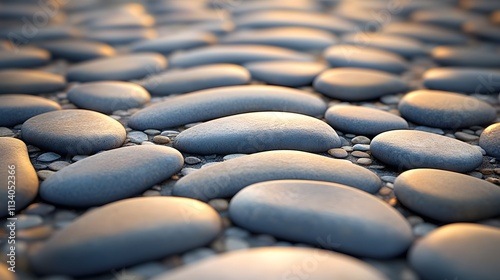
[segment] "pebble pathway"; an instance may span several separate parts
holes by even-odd
[[[391,1],[303,0],[197,1],[145,0],[119,1],[21,1],[2,1],[0,7],[0,216],[0,280],[49,280],[306,279],[475,279],[498,280],[500,252],[500,4],[492,0],[442,1],[404,1],[395,6]],[[9,253],[15,244],[15,273],[10,272]],[[13,191],[15,184],[15,209],[8,210]],[[9,230],[10,218],[15,218],[16,232]]]

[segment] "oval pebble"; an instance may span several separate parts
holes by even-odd
[[[500,42],[500,27],[497,25],[491,24],[481,21],[476,22],[472,21],[464,24],[462,28],[466,33],[474,36],[478,39],[482,40],[489,41],[496,43]]]
[[[356,45],[362,47],[366,47],[379,49],[400,55],[409,58],[427,55],[427,52],[424,46],[420,41],[406,37],[379,33],[373,33],[362,32],[345,35],[342,39],[343,44]]]
[[[153,53],[143,53],[139,54],[124,55],[108,58],[101,58],[80,63],[73,66],[68,69],[67,78],[70,81],[86,82],[108,80],[119,80],[123,81],[142,78],[149,75],[162,71],[167,67],[167,61],[162,55]]]
[[[359,106],[340,105],[331,107],[326,111],[325,116],[326,122],[335,129],[346,133],[350,133],[358,135],[376,135],[386,131],[402,129],[408,129],[408,123],[402,118],[394,114],[377,109]]]
[[[438,228],[414,244],[409,253],[409,261],[411,266],[422,278],[429,279],[452,279],[458,276],[462,279],[476,279],[493,280],[497,279],[500,274],[500,268],[497,261],[500,257],[500,230],[492,227],[477,224],[457,223]]]
[[[337,148],[342,145],[336,132],[329,126],[320,120],[306,115],[284,112],[255,112],[230,116],[217,119],[192,127],[180,133],[174,140],[174,147],[186,153],[201,154],[218,154],[251,153],[272,150],[298,150],[312,152],[324,152],[331,148]]]
[[[444,46],[434,47],[431,54],[434,61],[443,66],[476,67],[492,67],[494,68],[500,66],[500,54],[491,51],[483,50],[472,48]]]
[[[325,50],[323,55],[328,63],[333,67],[344,67],[363,68],[372,69],[394,73],[400,73],[406,71],[409,67],[404,58],[394,53],[374,48],[362,47],[355,45],[350,45],[342,44],[340,45],[335,45]]]
[[[496,123],[487,127],[481,134],[479,139],[479,143],[480,147],[484,149],[488,155],[492,156],[498,159],[500,159],[500,123]]]
[[[80,108],[87,109],[103,113],[108,114],[118,110],[125,110],[137,107],[146,103],[150,100],[150,94],[142,87],[133,83],[116,81],[101,81],[99,82],[95,82],[85,83],[72,88],[68,91],[67,96],[68,100]]]
[[[36,96],[20,94],[7,94],[3,95],[0,95],[0,114],[2,117],[0,120],[0,126],[12,127],[18,124],[21,124],[31,117],[44,113],[57,110],[61,110],[61,106],[57,103],[48,99]]]
[[[152,95],[161,96],[179,93],[185,93],[210,88],[249,84],[251,76],[247,69],[241,66],[233,64],[213,64],[194,67],[186,69],[170,71],[148,77],[142,84]]]
[[[295,180],[282,180],[265,182],[251,185],[237,193],[230,202],[229,215],[234,223],[253,232],[269,234],[282,239],[319,246],[325,246],[329,249],[358,256],[376,258],[386,258],[398,256],[408,248],[413,240],[411,226],[399,212],[378,198],[359,190],[344,185],[331,183]]]
[[[407,89],[407,83],[398,76],[381,71],[371,69],[353,68],[336,68],[323,71],[313,82],[314,89],[323,94],[332,98],[348,101],[359,101],[375,99],[385,95],[393,94],[401,92]]]
[[[0,94],[38,94],[58,91],[64,89],[66,85],[65,77],[59,75],[37,70],[19,69],[13,69],[11,70],[0,70]]]
[[[476,14],[469,13],[462,10],[445,8],[439,8],[437,9],[427,9],[416,11],[411,14],[411,19],[415,22],[428,25],[433,25],[453,29],[460,29],[464,23],[468,21],[481,18]]]
[[[294,51],[287,49],[273,46],[259,45],[217,45],[198,48],[174,54],[169,59],[170,66],[180,68],[192,67],[195,66],[209,64],[225,63],[234,64],[244,64],[249,62],[260,61],[286,60],[299,61],[313,61],[314,59],[311,55]]]
[[[402,116],[409,121],[422,125],[433,127],[456,129],[462,127],[468,127],[476,125],[482,125],[491,123],[496,117],[496,111],[494,107],[478,99],[460,94],[450,92],[431,90],[418,90],[406,94],[400,102],[398,108]]]
[[[42,66],[49,63],[51,57],[49,52],[43,49],[31,47],[29,48],[20,48],[13,51],[7,50],[0,50],[0,69],[15,68],[30,68]]]
[[[126,29],[92,30],[84,33],[83,38],[90,41],[95,41],[107,44],[114,46],[121,46],[130,44],[136,42],[153,39],[157,37],[157,33],[153,30],[148,28],[128,28]]]
[[[370,193],[375,193],[381,188],[381,182],[378,176],[365,168],[355,165],[348,161],[335,159],[306,152],[281,150],[283,151],[268,151],[240,157],[200,169],[182,178],[175,183],[173,195],[195,198],[204,201],[208,201],[215,198],[231,197],[239,191],[249,185],[264,181],[286,179],[298,179],[324,181],[342,184],[354,187]]]
[[[4,182],[0,186],[0,200],[3,206],[0,210],[0,217],[13,217],[15,212],[19,211],[25,208],[34,200],[38,193],[38,177],[31,163],[26,146],[23,142],[17,139],[9,137],[0,137],[0,166],[2,166],[0,173],[0,179]],[[13,206],[11,201],[12,196],[15,198],[15,203]]]
[[[100,113],[84,110],[71,109],[45,113],[31,118],[23,124],[21,132],[24,141],[45,150],[52,151],[62,154],[92,154],[102,150],[106,150],[116,148],[122,145],[126,137],[126,133],[124,128],[120,123],[109,117]]]
[[[294,87],[299,87],[311,85],[316,76],[328,68],[326,64],[315,62],[283,61],[266,61],[264,62],[254,62],[243,65],[250,71],[252,78],[269,84],[276,85]]]
[[[430,168],[441,169],[459,172],[465,172],[472,171],[482,163],[482,155],[479,150],[468,144],[451,138],[427,132],[412,130],[397,130],[381,133],[372,140],[370,147],[373,156],[383,162],[395,166],[399,169]]]
[[[387,279],[380,272],[368,264],[350,256],[318,249],[286,247],[263,247],[222,254],[166,273],[153,278],[156,280],[181,280],[185,279],[198,280],[206,279],[208,274],[215,279],[224,280],[238,279],[242,280],[265,279],[298,279],[303,275],[307,275],[311,279],[353,279],[382,280]]]
[[[168,179],[183,167],[183,156],[176,150],[168,147],[149,145],[147,146],[134,146],[121,148],[103,152],[83,159],[57,172],[42,183],[40,187],[40,195],[42,199],[53,204],[71,207],[88,207],[100,205],[126,198],[139,194],[156,184]]]
[[[178,126],[217,118],[242,113],[260,111],[286,111],[304,114],[314,116],[319,116],[323,115],[326,109],[326,103],[320,98],[310,93],[304,91],[282,87],[274,86],[264,86],[252,85],[250,86],[235,86],[203,90],[172,98],[145,108],[133,115],[130,119],[128,125],[133,128],[139,130],[143,130],[152,128],[159,129],[173,128]]]
[[[495,82],[500,80],[500,71],[495,69],[472,68],[450,67],[444,67],[442,68],[434,68],[426,71],[423,75],[423,83],[426,88],[438,90],[471,93],[496,93],[500,91],[500,83]]]
[[[408,37],[419,40],[424,43],[432,44],[447,45],[458,45],[465,44],[467,40],[467,37],[461,33],[458,32],[451,29],[434,26],[432,25],[416,23],[406,22],[393,22],[383,26],[382,33],[393,35]]]
[[[63,59],[74,62],[77,62],[102,58],[114,56],[116,52],[114,48],[107,44],[97,42],[81,40],[58,40],[56,41],[42,42],[44,43],[39,44],[44,48],[50,52],[54,58],[58,58]]]
[[[153,39],[140,41],[135,43],[130,46],[130,50],[133,52],[155,52],[165,54],[169,54],[179,50],[185,50],[215,44],[217,41],[217,37],[210,33],[206,32],[192,32],[190,33],[180,33],[170,34]]]
[[[149,261],[188,251],[205,245],[213,240],[221,230],[221,220],[216,211],[206,204],[192,199],[168,197],[149,197],[128,199],[106,205],[88,212],[55,234],[29,255],[30,263],[35,272],[42,275],[50,275],[87,276]]]
[[[417,169],[407,171],[398,176],[394,184],[394,189],[397,199],[404,205],[413,211],[438,221],[447,223],[458,222],[476,221],[494,217],[500,215],[500,188],[488,182],[466,175],[458,173],[433,169]]]

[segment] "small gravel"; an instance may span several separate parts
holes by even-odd
[[[372,160],[368,158],[359,158],[356,162],[361,165],[368,165],[372,164]]]
[[[475,135],[473,135],[463,132],[457,132],[454,134],[457,139],[467,142],[475,141],[479,139],[479,136]]]
[[[355,137],[351,140],[352,144],[370,144],[371,140],[367,137],[363,136],[357,136]]]
[[[348,157],[348,152],[345,150],[341,148],[336,148],[328,150],[328,155],[329,153],[332,157],[339,158],[344,158]]]
[[[158,136],[154,136],[152,140],[153,140],[154,143],[162,145],[164,144],[168,144],[172,141],[171,140],[169,137],[160,135],[156,135]]]
[[[353,146],[353,150],[356,151],[361,151],[365,152],[370,150],[370,145],[366,144],[356,144]]]
[[[350,154],[353,156],[359,158],[370,158],[370,155],[367,153],[359,151],[354,151]]]
[[[46,152],[37,157],[38,162],[39,161],[46,162],[51,162],[57,160],[61,158],[61,155],[60,155],[56,153],[50,152]]]
[[[37,171],[37,174],[40,180],[44,181],[45,180],[54,174],[55,174],[55,172],[50,170],[39,170],[41,171]]]
[[[202,160],[199,158],[197,157],[189,156],[185,158],[184,161],[187,164],[192,165],[200,163]]]
[[[70,165],[70,163],[65,161],[55,161],[48,165],[49,170],[58,171],[69,165]]]
[[[129,138],[132,143],[140,144],[143,142],[148,140],[148,136],[144,132],[138,131],[132,131],[127,134],[127,138]]]

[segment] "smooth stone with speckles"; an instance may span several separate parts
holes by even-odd
[[[408,259],[412,268],[424,279],[471,279],[493,280],[497,279],[500,274],[500,267],[497,262],[500,257],[500,229],[483,225],[463,223],[456,223],[441,227],[433,231],[414,244],[410,250]]]
[[[496,81],[500,80],[500,71],[495,69],[474,68],[452,67],[444,67],[442,68],[433,68],[426,71],[423,75],[423,82],[425,87],[431,89],[456,92],[473,93],[481,93],[492,94],[500,92],[500,83],[496,82]]]
[[[388,112],[372,108],[370,108],[359,106],[341,105],[339,106],[334,106],[329,108],[325,114],[325,118],[328,124],[329,124],[335,129],[347,133],[352,133],[358,135],[376,135],[385,131],[403,129],[408,129],[408,124],[403,118]]]
[[[453,172],[434,169],[416,169],[407,171],[398,176],[394,184],[394,189],[397,199],[404,205],[415,212],[441,222],[451,223],[458,222],[476,221],[491,218],[500,215],[500,188],[483,180],[478,179],[471,176]]]
[[[49,63],[51,57],[49,52],[43,49],[31,47],[32,48],[20,48],[12,51],[10,50],[0,50],[0,69],[15,68],[30,68],[42,66]]]
[[[500,64],[500,54],[491,51],[473,48],[444,46],[434,47],[431,54],[434,61],[443,66],[475,67],[498,67]]]
[[[204,201],[208,201],[215,198],[224,198],[232,196],[242,189],[249,185],[260,182],[272,180],[291,179],[314,180],[338,183],[354,187],[370,193],[375,193],[381,188],[381,182],[378,176],[365,168],[355,165],[348,161],[335,159],[306,152],[281,150],[282,151],[268,151],[240,157],[200,169],[182,178],[175,183],[173,195],[195,198]]]
[[[61,106],[57,103],[48,99],[36,96],[20,94],[7,94],[5,95],[0,95],[0,114],[3,118],[0,118],[0,126],[4,126],[9,127],[21,124],[32,117],[40,114],[61,109]]]
[[[340,140],[334,129],[320,120],[306,115],[284,112],[255,112],[251,113],[240,114],[217,119],[194,126],[180,133],[174,140],[174,147],[186,153],[201,154],[214,154],[252,153],[271,150],[299,150],[311,152],[324,152],[332,148],[337,148],[341,146]]]
[[[256,62],[243,65],[250,71],[252,78],[269,84],[276,85],[294,87],[298,87],[311,85],[316,76],[320,74],[323,71],[327,69],[327,65],[322,63],[314,62],[279,61],[272,61],[268,62]]]
[[[210,89],[195,92],[171,98],[165,101],[154,104],[143,109],[135,113],[130,119],[128,125],[132,128],[139,130],[152,129],[150,128],[161,129],[172,128],[191,123],[210,120],[221,117],[242,113],[261,111],[285,111],[303,114],[313,116],[322,116],[327,108],[326,103],[320,98],[310,93],[300,90],[275,86],[249,85],[251,86],[234,86]]]
[[[342,38],[342,42],[346,44],[355,45],[362,47],[366,47],[379,49],[401,55],[401,56],[410,58],[413,57],[423,56],[428,53],[421,42],[417,40],[401,36],[398,36],[380,33],[376,33],[358,32],[360,33],[349,34],[343,37]]]
[[[123,81],[142,78],[148,75],[154,74],[163,70],[167,67],[167,61],[165,57],[159,54],[153,53],[141,53],[139,54],[134,54],[124,55],[107,58],[102,58],[79,63],[70,67],[67,74],[67,79],[70,81],[86,82],[108,80],[118,80]]]
[[[92,154],[102,150],[108,150],[121,146],[125,140],[126,134],[124,127],[117,121],[103,114],[87,110],[71,109],[50,112],[35,116],[26,121],[22,127],[22,139],[28,143],[45,150],[52,151],[62,154],[79,155],[88,154]]]
[[[169,197],[148,197],[122,200],[95,209],[86,213],[64,228],[53,235],[39,247],[30,253],[29,258],[31,266],[36,273],[42,275],[65,275],[77,277],[93,275],[120,269],[124,267],[164,258],[171,255],[178,254],[206,245],[218,235],[221,229],[221,220],[216,211],[206,204],[192,199]]]
[[[109,45],[102,43],[92,41],[80,40],[58,40],[56,41],[50,41],[41,43],[40,45],[51,53],[54,58],[59,58],[64,59],[70,61],[77,62],[101,58],[107,57],[114,56],[116,52],[114,48]]]
[[[456,45],[465,44],[468,38],[463,34],[454,30],[435,26],[426,24],[415,23],[409,22],[392,22],[385,25],[382,29],[382,33],[387,34],[401,36],[416,39],[424,43],[444,45]]]
[[[121,148],[103,152],[83,159],[57,172],[42,183],[40,187],[40,194],[41,198],[53,204],[74,207],[88,207],[101,205],[142,193],[155,184],[166,180],[179,171],[183,165],[183,157],[177,150],[163,146],[149,145],[145,146],[134,146]]]
[[[38,184],[38,177],[31,163],[26,146],[23,142],[17,139],[9,137],[0,137],[0,166],[4,167],[0,171],[0,178],[4,183],[0,185],[0,200],[3,206],[0,210],[0,217],[10,217],[14,216],[9,213],[8,205],[11,205],[9,197],[10,194],[15,196],[15,205],[14,209],[16,212],[21,210],[30,204],[37,195],[39,187]],[[12,192],[14,190],[14,194]]]
[[[295,180],[281,180],[264,182],[251,185],[237,193],[230,202],[229,213],[231,220],[238,225],[253,232],[269,234],[282,239],[314,245],[321,246],[326,242],[333,243],[328,249],[363,257],[382,258],[388,258],[400,255],[409,247],[413,239],[411,226],[399,212],[381,200],[367,193],[345,185],[322,182]]]
[[[449,92],[433,90],[418,90],[406,94],[400,102],[398,108],[402,116],[409,121],[418,124],[433,127],[455,129],[462,127],[467,127],[488,124],[495,120],[496,116],[496,111],[494,107],[478,99],[460,94]]]
[[[217,37],[210,33],[204,32],[194,32],[182,33],[176,33],[167,35],[153,39],[140,41],[131,45],[129,49],[133,52],[155,52],[165,54],[169,54],[179,50],[186,50],[199,47],[215,44],[217,40]]]
[[[115,111],[120,110],[129,110],[127,109],[138,107],[146,103],[150,100],[150,94],[142,87],[133,83],[117,81],[100,81],[96,82],[85,83],[72,88],[68,91],[67,96],[68,100],[80,108],[87,109],[107,114],[110,114]]]
[[[65,77],[59,75],[37,70],[19,69],[13,69],[11,70],[0,70],[0,94],[37,94],[53,92],[64,89],[66,85]]]
[[[500,159],[500,123],[496,123],[489,126],[482,132],[480,136],[479,143],[480,147],[484,149],[488,155],[492,156],[498,159]]]
[[[455,139],[422,131],[410,130],[396,130],[381,133],[373,139],[370,146],[372,154],[374,157],[387,164],[395,166],[400,169],[431,168],[447,170],[459,172],[468,172],[473,170],[481,164],[483,158],[481,152],[473,146]]]

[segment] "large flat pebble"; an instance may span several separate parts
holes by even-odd
[[[446,45],[456,45],[465,44],[468,38],[463,34],[454,30],[446,28],[426,24],[407,22],[393,22],[384,26],[382,30],[383,33],[392,35],[403,36],[419,40],[424,43]]]
[[[500,54],[490,51],[477,49],[469,47],[458,47],[444,46],[440,46],[433,49],[431,54],[434,61],[443,66],[475,67],[498,67],[500,64]]]
[[[233,222],[253,232],[269,234],[287,240],[321,246],[330,243],[329,249],[364,257],[381,258],[395,257],[405,252],[413,240],[411,226],[399,212],[381,200],[367,193],[344,185],[331,183],[295,180],[284,180],[259,183],[247,187],[236,194],[230,203],[229,214]]]
[[[51,57],[49,52],[43,49],[31,47],[32,48],[23,48],[17,49],[13,51],[9,50],[0,50],[0,69],[15,68],[30,68],[42,66],[49,63]]]
[[[243,65],[250,71],[252,78],[269,84],[276,85],[294,87],[298,87],[311,85],[316,76],[326,69],[328,66],[322,63],[314,62],[283,61],[282,61],[270,61],[266,62],[254,62]]]
[[[430,168],[441,169],[459,172],[466,172],[471,171],[477,167],[482,163],[482,155],[479,150],[468,144],[448,137],[426,132],[414,130],[396,130],[382,133],[375,137],[371,143],[371,149],[372,155],[383,162],[394,166],[399,169]]]
[[[24,123],[22,127],[22,137],[24,141],[45,150],[53,151],[62,154],[92,154],[102,150],[107,150],[116,148],[122,145],[126,137],[126,133],[124,128],[120,123],[109,117],[100,113],[84,110],[73,109],[71,110],[64,110],[45,113],[31,118]]]
[[[54,204],[72,207],[88,207],[104,204],[136,195],[169,178],[182,168],[184,160],[181,154],[176,150],[168,147],[149,145],[147,146],[136,146],[121,148],[103,152],[83,159],[57,172],[42,183],[40,187],[40,195],[42,199]]]
[[[185,50],[194,48],[201,47],[213,44],[217,42],[217,37],[210,33],[206,32],[198,32],[182,33],[178,33],[170,34],[153,39],[149,40],[140,41],[131,45],[129,49],[133,52],[155,52],[165,54],[169,54],[179,50]]]
[[[380,33],[376,33],[358,32],[360,33],[349,34],[343,37],[342,38],[342,42],[346,44],[355,45],[362,47],[366,47],[379,49],[394,53],[409,58],[427,55],[427,52],[424,46],[420,41],[402,36],[391,35]]]
[[[51,53],[54,58],[65,59],[69,61],[77,62],[107,57],[114,56],[116,52],[114,48],[107,44],[98,42],[82,40],[58,40],[54,41],[50,41],[41,43],[40,45]]]
[[[37,70],[19,69],[13,69],[11,70],[4,70],[0,71],[0,94],[38,94],[58,91],[64,89],[66,85],[65,77],[59,75]]]
[[[304,114],[314,116],[319,116],[323,115],[327,107],[325,102],[320,98],[310,93],[304,91],[282,87],[274,86],[261,86],[253,85],[251,86],[237,86],[209,89],[191,93],[175,97],[148,107],[134,114],[129,121],[129,126],[135,129],[142,130],[154,128],[158,129],[173,128],[178,126],[196,122],[205,121],[221,117],[242,113],[261,111],[286,111]]]
[[[169,197],[149,197],[128,199],[113,203],[88,212],[63,229],[57,232],[40,247],[30,254],[31,265],[36,273],[44,275],[56,275],[83,276],[106,272],[128,266],[154,260],[174,254],[178,254],[205,245],[214,239],[222,228],[220,218],[216,211],[206,204],[195,200]]]
[[[479,145],[485,150],[487,154],[496,158],[500,158],[500,123],[496,123],[489,126],[481,133],[479,141]]]
[[[31,117],[44,113],[61,109],[61,106],[57,103],[48,99],[36,96],[20,94],[6,94],[4,95],[0,95],[0,114],[2,117],[0,120],[0,126],[5,126],[9,127],[21,124]]]
[[[318,119],[300,114],[284,112],[255,112],[251,113],[241,114],[221,118],[197,125],[182,132],[175,138],[174,147],[184,152],[198,154],[219,154],[252,153],[271,150],[298,150],[312,152],[324,152],[332,148],[337,148],[341,146],[341,142],[336,132],[329,125]]]
[[[500,80],[500,71],[495,69],[473,68],[449,67],[445,67],[441,68],[433,68],[427,71],[423,75],[423,80],[424,86],[430,89],[468,93],[487,93],[491,94],[500,92],[500,84],[494,81]]]
[[[286,179],[298,179],[324,181],[338,183],[354,187],[370,193],[376,193],[381,186],[381,181],[374,173],[362,167],[353,164],[347,161],[334,159],[314,154],[298,151],[268,151],[240,157],[200,169],[180,179],[176,184],[173,191],[174,195],[194,198],[205,201],[215,198],[231,197],[239,191],[249,185],[264,181]]]
[[[157,33],[153,30],[149,28],[125,28],[127,29],[95,30],[90,30],[84,33],[83,38],[90,41],[95,41],[107,44],[114,46],[121,46],[126,45],[140,41],[153,39],[157,37]]]

